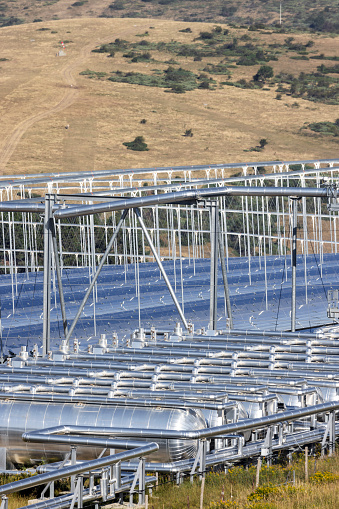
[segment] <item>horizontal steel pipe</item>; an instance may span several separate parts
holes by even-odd
[[[181,191],[169,193],[159,194],[137,198],[124,199],[108,203],[93,205],[74,206],[54,212],[55,219],[60,219],[68,217],[74,217],[93,214],[134,208],[151,206],[169,203],[178,203],[198,200],[210,198],[218,196],[284,196],[313,197],[329,197],[329,190],[325,188],[272,187],[256,187],[230,186],[228,187],[222,187],[205,189]]]

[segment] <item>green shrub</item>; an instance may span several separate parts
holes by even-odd
[[[259,69],[257,73],[253,76],[253,80],[256,81],[260,81],[264,82],[268,79],[273,77],[274,75],[273,68],[270,66],[266,65],[262,65]]]
[[[317,122],[309,124],[308,128],[315,132],[322,134],[328,135],[339,136],[339,125],[337,125],[337,121],[334,123],[326,121],[322,122]]]
[[[125,142],[122,144],[128,148],[126,149],[129,149],[135,151],[148,151],[149,149],[147,146],[147,142],[146,144],[143,136],[138,136],[131,142]]]

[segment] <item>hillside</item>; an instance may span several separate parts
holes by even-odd
[[[335,157],[338,151],[338,86],[337,38],[320,34],[295,34],[292,39],[285,34],[268,31],[207,24],[144,19],[106,19],[82,18],[20,25],[0,29],[3,43],[0,56],[0,97],[1,103],[0,146],[0,172],[8,174],[14,173],[87,170],[192,164],[226,163],[267,160],[290,160]],[[124,143],[132,142],[137,137],[143,137],[149,151],[131,151]],[[271,69],[273,76],[258,76],[258,70],[265,66]],[[65,56],[57,56],[60,50],[64,50]]]
[[[250,25],[256,23],[266,24],[270,25],[280,23],[280,0],[274,0],[77,0],[49,0],[45,2],[38,0],[1,0],[0,5],[0,26],[7,26],[16,24],[83,17],[100,17],[115,18],[119,17],[165,19],[192,22],[230,23]],[[326,32],[339,32],[339,9],[337,0],[327,0],[324,4],[323,0],[283,0],[282,5],[282,25],[284,29],[311,30]]]

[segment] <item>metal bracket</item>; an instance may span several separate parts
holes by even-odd
[[[272,452],[272,428],[270,425],[267,429],[266,437],[265,438],[264,443],[261,449],[261,456],[263,456],[267,457],[267,463],[269,464],[271,460]]]
[[[83,506],[83,477],[84,476],[80,475],[77,480],[76,486],[71,503],[70,508],[70,509],[74,509],[75,503],[77,503],[77,508],[82,508]]]
[[[333,455],[335,451],[335,411],[333,411],[329,413],[329,417],[327,425],[324,434],[321,444],[321,457],[324,457],[326,446],[327,436],[329,439],[328,445],[329,449],[329,456]]]
[[[129,505],[133,507],[133,493],[135,492],[135,488],[137,483],[139,484],[139,497],[138,504],[141,505],[145,503],[145,459],[141,458],[139,462],[139,464],[130,489],[130,498]]]
[[[207,444],[207,440],[203,439],[199,441],[199,445],[197,455],[196,455],[194,463],[190,473],[190,482],[193,483],[193,479],[196,469],[199,463],[199,467],[198,472],[200,477],[204,476],[204,475],[206,468],[206,460]]]
[[[0,509],[8,509],[8,500],[7,496],[3,496],[1,499],[1,502]]]

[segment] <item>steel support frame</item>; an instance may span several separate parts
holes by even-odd
[[[101,270],[107,259],[114,242],[115,241],[123,223],[128,212],[127,210],[124,210],[113,234],[108,244],[105,252],[101,259],[100,263],[94,276],[79,307],[76,315],[65,338],[68,344],[70,338],[79,319],[81,315],[85,305],[89,297],[100,274]]]
[[[205,475],[206,467],[206,461],[207,447],[208,441],[205,439],[200,439],[199,442],[197,454],[194,463],[190,472],[190,482],[193,483],[194,474],[195,474],[197,466],[199,465],[198,472],[200,478],[201,478]]]
[[[77,507],[82,509],[83,505],[83,475],[79,475],[77,478],[76,485],[71,503],[70,508],[70,509],[74,509],[75,505],[75,503],[77,503]]]
[[[178,301],[174,291],[163,266],[161,260],[145,225],[141,216],[140,210],[137,207],[134,211],[141,227],[144,233],[146,239],[152,252],[155,259],[166,284],[170,294],[179,314],[185,328],[188,330],[189,328],[187,321],[180,305]]]
[[[334,455],[335,451],[335,411],[333,411],[328,414],[328,420],[327,424],[321,444],[321,457],[324,457],[324,455],[326,447],[327,437],[328,437],[329,456],[330,456]]]
[[[261,456],[266,457],[267,459],[267,465],[269,466],[271,465],[273,452],[272,444],[273,426],[268,426],[263,446],[261,449]]]
[[[64,297],[62,282],[60,264],[57,245],[56,236],[55,220],[52,217],[51,222],[51,237],[54,257],[57,279],[59,291],[60,304],[62,316],[63,325],[64,333],[65,337],[67,337],[68,330],[66,313]]]

